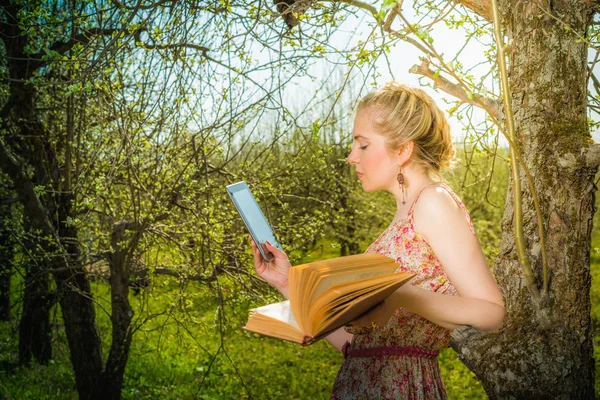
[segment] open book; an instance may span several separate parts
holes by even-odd
[[[367,253],[324,260],[292,267],[289,271],[289,300],[252,309],[247,323],[243,329],[268,336],[308,345],[313,343],[340,327],[355,319],[381,302],[393,292],[413,277],[413,273],[395,272],[399,266],[394,260],[376,253]]]

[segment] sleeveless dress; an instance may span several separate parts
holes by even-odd
[[[344,359],[336,378],[331,396],[331,400],[362,399],[407,399],[411,400],[424,399],[447,399],[437,359],[438,350],[449,347],[450,331],[426,319],[403,308],[399,308],[384,327],[345,327],[347,332],[354,334],[351,344],[347,343],[353,352],[363,354],[356,357],[349,356]],[[457,296],[456,289],[447,278],[441,265],[428,243],[414,229],[413,208],[423,190],[422,189],[413,202],[406,216],[388,227],[367,249],[365,253],[375,252],[396,260],[400,265],[397,271],[405,271],[417,274],[409,283],[424,289],[452,296]],[[425,187],[435,185],[446,190],[454,199],[464,212],[472,233],[476,234],[469,213],[460,198],[444,183],[435,183]],[[386,351],[391,348],[410,349],[399,355]]]

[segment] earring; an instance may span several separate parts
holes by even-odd
[[[401,169],[400,172],[397,177],[398,182],[402,191],[403,199],[402,203],[404,206],[405,202],[405,181],[404,174],[403,176]]]

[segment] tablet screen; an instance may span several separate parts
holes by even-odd
[[[257,244],[268,241],[273,245],[279,248],[281,247],[274,236],[271,228],[249,189],[245,188],[231,193],[240,213],[243,217],[249,228],[254,234]]]

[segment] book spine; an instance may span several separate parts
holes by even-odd
[[[304,337],[302,341],[302,346],[308,346],[314,343],[314,338],[309,336],[304,336]]]

